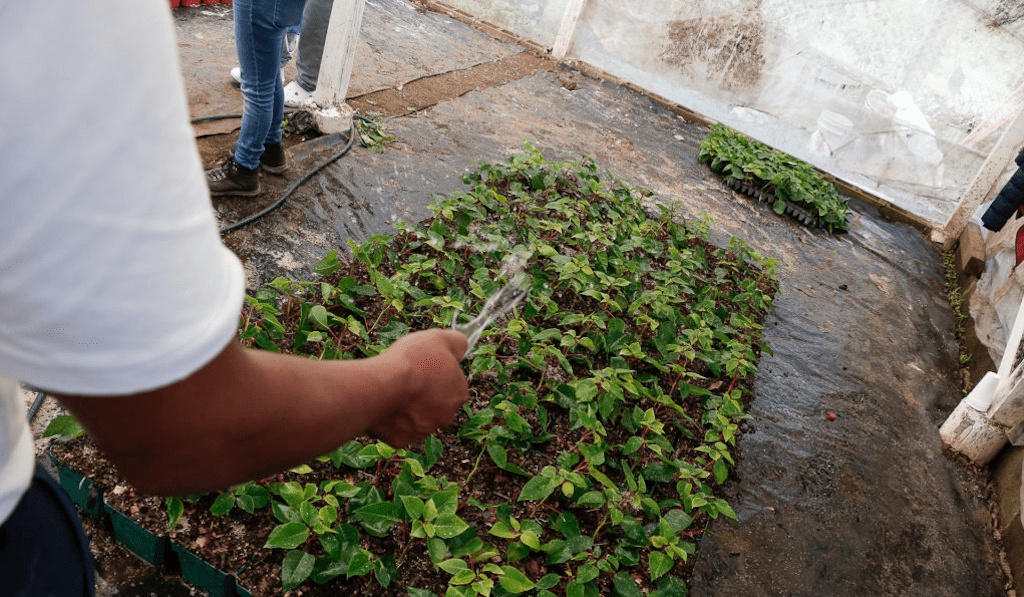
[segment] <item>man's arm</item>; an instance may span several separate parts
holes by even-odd
[[[166,495],[214,490],[281,471],[328,452],[360,434],[369,433],[399,448],[424,438],[440,427],[450,424],[459,407],[468,397],[467,381],[459,362],[467,347],[463,334],[449,330],[429,330],[406,335],[378,356],[358,360],[322,361],[243,348],[233,340],[216,358],[184,380],[164,388],[129,396],[64,396],[60,399],[130,482],[143,492]]]

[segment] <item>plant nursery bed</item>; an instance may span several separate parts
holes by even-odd
[[[761,323],[777,287],[773,264],[737,238],[726,248],[708,242],[708,221],[676,221],[670,208],[653,208],[646,193],[598,171],[591,159],[551,163],[529,147],[506,164],[484,164],[464,178],[469,191],[437,200],[434,218],[352,246],[348,257],[329,251],[306,280],[277,279],[248,298],[240,320],[240,340],[249,347],[333,360],[373,355],[412,330],[466,323],[508,284],[519,288],[527,298],[494,319],[464,361],[472,396],[451,426],[404,450],[364,437],[288,471],[209,494],[165,498],[137,495],[84,436],[54,445],[55,458],[105,488],[106,503],[154,535],[167,537],[184,574],[193,555],[213,568],[211,594],[405,597],[683,595],[708,520],[735,514],[723,496],[737,457],[736,440],[761,350]]]
[[[821,228],[830,232],[845,231],[847,227],[848,204],[834,184],[826,180],[807,163],[772,149],[759,142],[750,139],[722,124],[715,124],[702,142],[698,158],[708,163],[711,170],[721,175],[728,186],[757,200],[768,204],[778,215],[787,214],[809,228]]]

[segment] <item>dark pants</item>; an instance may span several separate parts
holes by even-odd
[[[10,517],[0,528],[0,597],[64,597],[93,596],[95,584],[93,562],[78,514],[68,496],[45,470],[38,466],[31,486]]]

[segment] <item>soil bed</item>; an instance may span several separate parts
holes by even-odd
[[[472,396],[451,427],[404,451],[361,437],[302,467],[211,494],[170,499],[138,495],[83,437],[53,449],[60,460],[107,489],[109,505],[228,574],[253,595],[331,595],[339,592],[376,596],[425,595],[494,593],[672,595],[683,592],[708,519],[735,515],[721,495],[738,452],[735,446],[759,353],[761,324],[775,290],[772,265],[737,239],[726,249],[707,241],[707,222],[674,222],[667,212],[648,214],[643,192],[597,176],[593,162],[554,163],[529,148],[506,164],[486,164],[465,179],[471,190],[439,203],[436,216],[416,226],[399,225],[399,233],[352,246],[349,260],[332,251],[316,266],[310,280],[277,279],[247,299],[239,336],[247,346],[331,360],[373,355],[409,331],[467,321],[504,284],[517,284],[530,294],[517,309],[500,315],[465,361]]]

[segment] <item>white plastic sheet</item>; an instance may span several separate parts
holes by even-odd
[[[1010,118],[1024,105],[1024,8],[1009,0],[752,0],[588,0],[570,55],[815,165],[933,223],[944,224]],[[552,44],[566,6],[566,0],[449,0],[450,4],[547,46]]]

